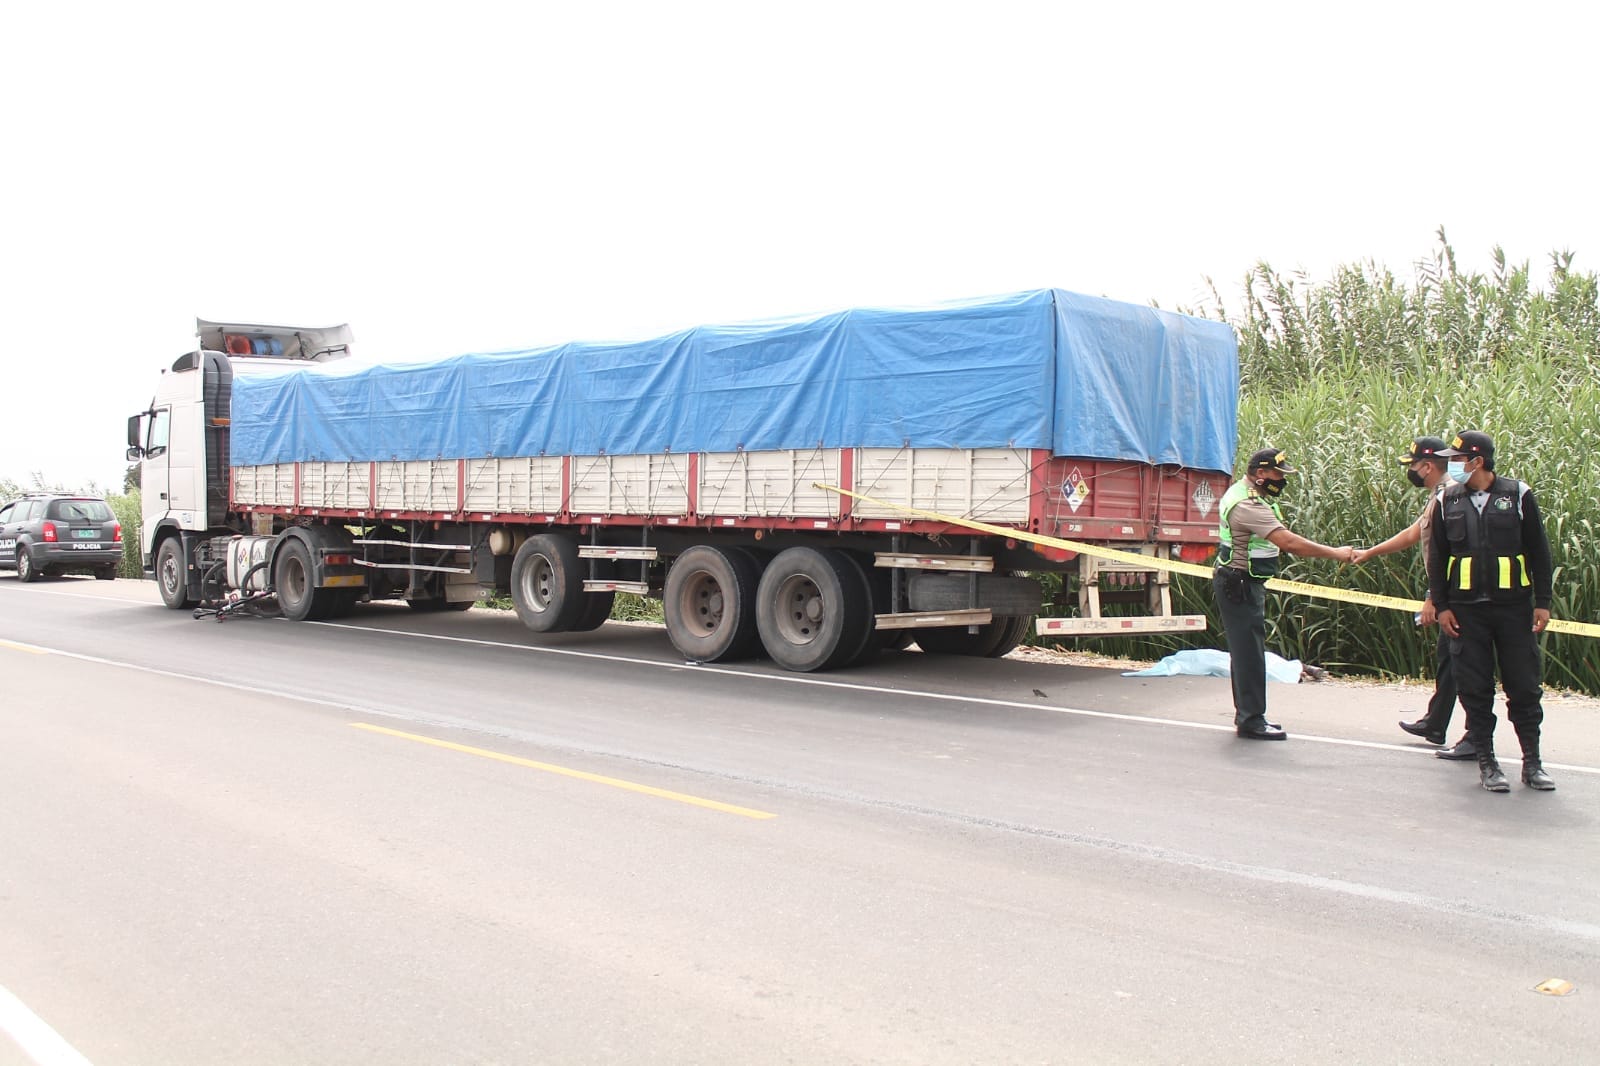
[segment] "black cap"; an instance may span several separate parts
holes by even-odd
[[[1447,450],[1447,446],[1441,438],[1429,436],[1421,436],[1414,439],[1406,453],[1400,457],[1400,462],[1408,464],[1423,460],[1442,458]]]
[[[1450,447],[1436,453],[1442,456],[1470,458],[1482,457],[1487,461],[1492,461],[1494,454],[1494,444],[1489,435],[1480,431],[1469,430],[1458,433],[1452,441]]]
[[[1268,470],[1276,470],[1286,474],[1297,474],[1297,470],[1288,464],[1284,452],[1278,449],[1269,447],[1259,450],[1252,454],[1246,468],[1247,473],[1255,473]]]

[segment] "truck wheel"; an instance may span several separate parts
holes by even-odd
[[[869,556],[863,556],[861,561],[867,575],[868,584],[872,591],[872,611],[874,615],[892,613],[894,609],[892,590],[893,575],[889,570],[876,567]],[[877,629],[874,621],[872,644],[879,651],[897,651],[905,649],[914,640],[914,631],[906,628]]]
[[[610,618],[615,600],[615,592],[601,592],[582,593],[583,607],[569,629],[573,632],[590,632],[600,627]]]
[[[510,584],[513,602],[517,613],[524,625],[537,632],[565,632],[571,629],[583,611],[582,571],[576,543],[572,538],[553,534],[538,534],[528,538],[519,549],[513,561]]]
[[[273,583],[284,617],[292,621],[321,620],[333,607],[333,594],[341,590],[321,590],[314,585],[315,574],[310,551],[300,539],[288,539],[278,550],[273,566]]]
[[[668,571],[663,596],[663,613],[668,635],[676,649],[690,662],[730,661],[755,655],[762,641],[757,624],[756,597],[761,577],[760,563],[753,555],[740,548],[725,548],[701,545],[689,548],[678,556]]]
[[[966,627],[933,627],[915,630],[917,643],[926,653],[983,657],[1001,657],[1017,646],[1025,636],[1031,616],[999,616],[989,623],[979,626],[977,633],[969,633]]]
[[[863,586],[868,590],[866,634],[861,647],[849,660],[839,665],[846,666],[856,665],[875,657],[883,647],[886,635],[895,631],[880,632],[876,629],[875,614],[888,611],[887,605],[890,595],[888,571],[879,569],[872,565],[871,557],[859,552],[841,550],[838,554],[854,568]]]
[[[876,630],[878,637],[878,645],[881,651],[903,651],[914,641],[916,634],[915,630],[907,628]]]
[[[1003,657],[1023,642],[1031,628],[1033,621],[1033,615],[1017,615],[1004,617],[1002,621],[1009,622],[1009,627],[993,649],[988,653],[988,657],[995,658]]]
[[[187,610],[196,602],[189,594],[181,538],[172,536],[163,540],[157,552],[155,574],[161,599],[168,608],[175,610]]]
[[[405,600],[406,605],[412,610],[419,613],[432,613],[445,610],[452,605],[441,598],[435,597],[422,597],[420,598],[409,598]]]
[[[27,583],[36,581],[39,575],[32,561],[27,547],[19,543],[16,547],[16,571],[19,582]]]
[[[325,617],[332,618],[340,618],[349,616],[353,612],[360,601],[363,590],[358,588],[342,588],[336,590],[332,598],[332,606]]]
[[[858,656],[871,631],[871,597],[858,569],[836,551],[796,547],[783,550],[766,568],[757,591],[757,621],[762,643],[774,661],[788,670],[807,672],[837,668]]]

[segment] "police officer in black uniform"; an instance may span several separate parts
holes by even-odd
[[[1440,454],[1450,459],[1449,472],[1455,483],[1444,489],[1429,540],[1431,597],[1441,629],[1449,639],[1460,702],[1466,711],[1468,736],[1476,750],[1482,787],[1493,792],[1509,792],[1509,785],[1496,760],[1492,739],[1497,719],[1493,715],[1494,672],[1497,661],[1507,701],[1507,714],[1522,746],[1522,781],[1530,788],[1548,792],[1556,787],[1541,764],[1540,733],[1542,718],[1540,652],[1535,638],[1549,623],[1553,576],[1548,542],[1533,490],[1524,483],[1494,473],[1494,443],[1486,433],[1464,430]]]
[[[1425,568],[1428,562],[1428,540],[1435,517],[1439,491],[1448,483],[1446,459],[1440,454],[1449,447],[1441,438],[1430,436],[1417,436],[1399,460],[1407,465],[1406,477],[1413,485],[1426,491],[1426,500],[1417,518],[1410,526],[1374,547],[1357,552],[1356,562],[1362,564],[1372,558],[1418,546]],[[1443,745],[1456,702],[1456,688],[1450,652],[1450,640],[1441,630],[1437,636],[1435,652],[1435,689],[1425,715],[1413,722],[1399,721],[1399,728],[1434,745]],[[1453,748],[1442,748],[1437,754],[1440,758],[1462,760],[1476,757],[1472,744],[1464,736]],[[1436,611],[1429,592],[1417,617],[1418,626],[1428,627],[1436,625]]]

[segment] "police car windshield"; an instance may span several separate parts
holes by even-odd
[[[49,517],[58,520],[70,522],[100,522],[113,518],[109,505],[103,501],[90,499],[65,499],[56,501],[51,505]]]

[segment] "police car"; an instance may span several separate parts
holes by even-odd
[[[0,506],[0,569],[15,570],[20,581],[31,582],[41,576],[86,571],[103,580],[114,580],[123,557],[122,529],[108,503],[102,498],[54,493],[33,493]]]

